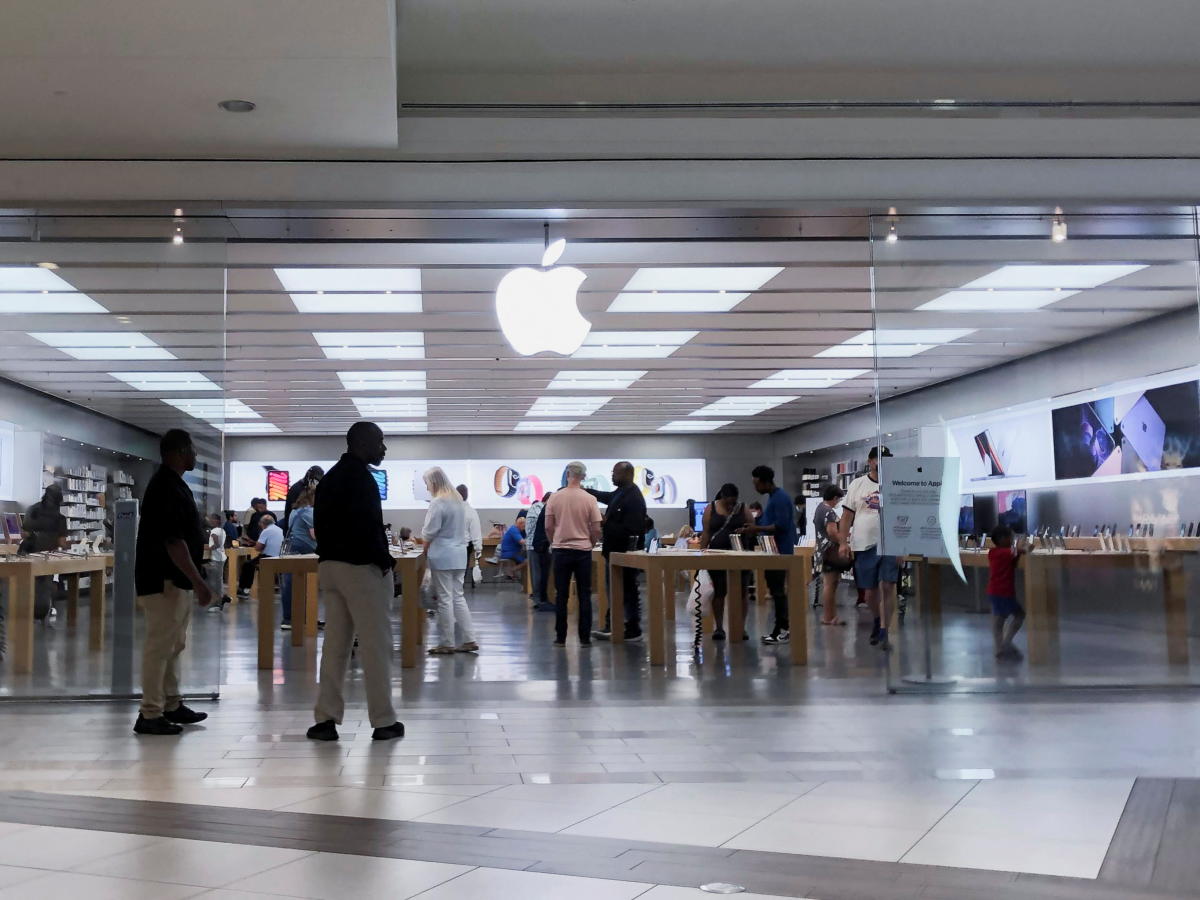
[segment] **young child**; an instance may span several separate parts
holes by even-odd
[[[1023,654],[1013,645],[1013,639],[1024,622],[1025,612],[1016,600],[1015,571],[1025,550],[1013,548],[1013,530],[1007,526],[999,525],[991,531],[992,548],[988,551],[989,577],[987,591],[993,614],[993,632],[996,658],[1003,660],[1020,660]]]

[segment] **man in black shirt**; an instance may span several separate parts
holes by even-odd
[[[360,659],[374,741],[403,737],[405,727],[397,720],[391,697],[391,659],[393,640],[389,609],[393,593],[393,561],[385,533],[379,489],[369,467],[380,465],[386,452],[382,430],[373,422],[359,421],[347,431],[347,451],[318,484],[315,498],[313,527],[317,538],[320,592],[326,611],[326,626],[320,669],[319,695],[314,710],[315,723],[306,734],[313,740],[331,741],[339,738],[336,726],[342,722],[344,710],[343,684],[354,637],[358,635]]]
[[[641,491],[634,483],[634,467],[629,461],[615,463],[612,473],[612,480],[616,489],[610,492],[585,489],[600,502],[607,505],[602,525],[602,551],[605,562],[606,577],[611,584],[611,570],[608,563],[611,552],[626,552],[638,549],[645,531],[646,505]],[[624,636],[625,641],[639,641],[642,637],[636,569],[625,569],[623,578]],[[593,637],[602,640],[611,640],[611,608],[603,630],[593,632]]]
[[[52,484],[46,487],[42,499],[28,508],[25,514],[23,528],[24,537],[19,548],[19,552],[45,552],[67,548],[68,526],[66,517],[62,515],[63,493],[60,485]],[[38,576],[35,580],[35,618],[39,621],[46,619],[53,607],[54,582],[52,576]]]
[[[135,552],[135,589],[145,614],[146,628],[142,667],[143,697],[134,731],[139,734],[173,735],[182,732],[182,725],[199,723],[208,717],[206,713],[193,711],[181,703],[179,679],[179,657],[185,646],[193,599],[205,607],[214,599],[201,571],[204,542],[200,519],[191,490],[181,476],[196,467],[196,454],[189,433],[175,428],[163,435],[160,444],[161,466],[148,483],[142,503]]]

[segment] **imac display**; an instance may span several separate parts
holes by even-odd
[[[700,501],[688,500],[689,512],[689,520],[692,527],[698,534],[703,531],[703,521],[704,513],[708,505],[708,501]]]
[[[1026,491],[1022,490],[998,492],[997,503],[998,511],[997,518],[998,524],[1005,525],[1012,529],[1015,533],[1024,534],[1028,532],[1027,500]]]
[[[968,494],[968,495],[960,495],[960,501],[958,527],[959,534],[975,534],[974,497]]]
[[[978,494],[973,496],[973,514],[974,534],[986,534],[992,530],[998,522],[997,507],[997,496],[989,494]]]

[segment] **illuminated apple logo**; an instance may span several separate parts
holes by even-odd
[[[566,248],[566,240],[560,239],[548,245],[543,256],[541,269],[522,267],[507,273],[501,281],[496,291],[496,311],[503,334],[516,352],[526,357],[546,350],[569,356],[578,349],[591,329],[591,323],[582,316],[577,305],[577,292],[586,275],[575,267],[553,267]]]

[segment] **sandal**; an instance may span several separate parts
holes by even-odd
[[[834,620],[830,621],[821,620],[820,624],[824,626],[845,626],[847,623],[843,620],[839,618],[835,618]]]
[[[437,646],[432,648],[428,652],[429,655],[452,655],[456,652],[454,647],[448,646]]]
[[[464,653],[477,653],[479,650],[479,645],[475,642],[468,642],[457,648],[455,652]]]

